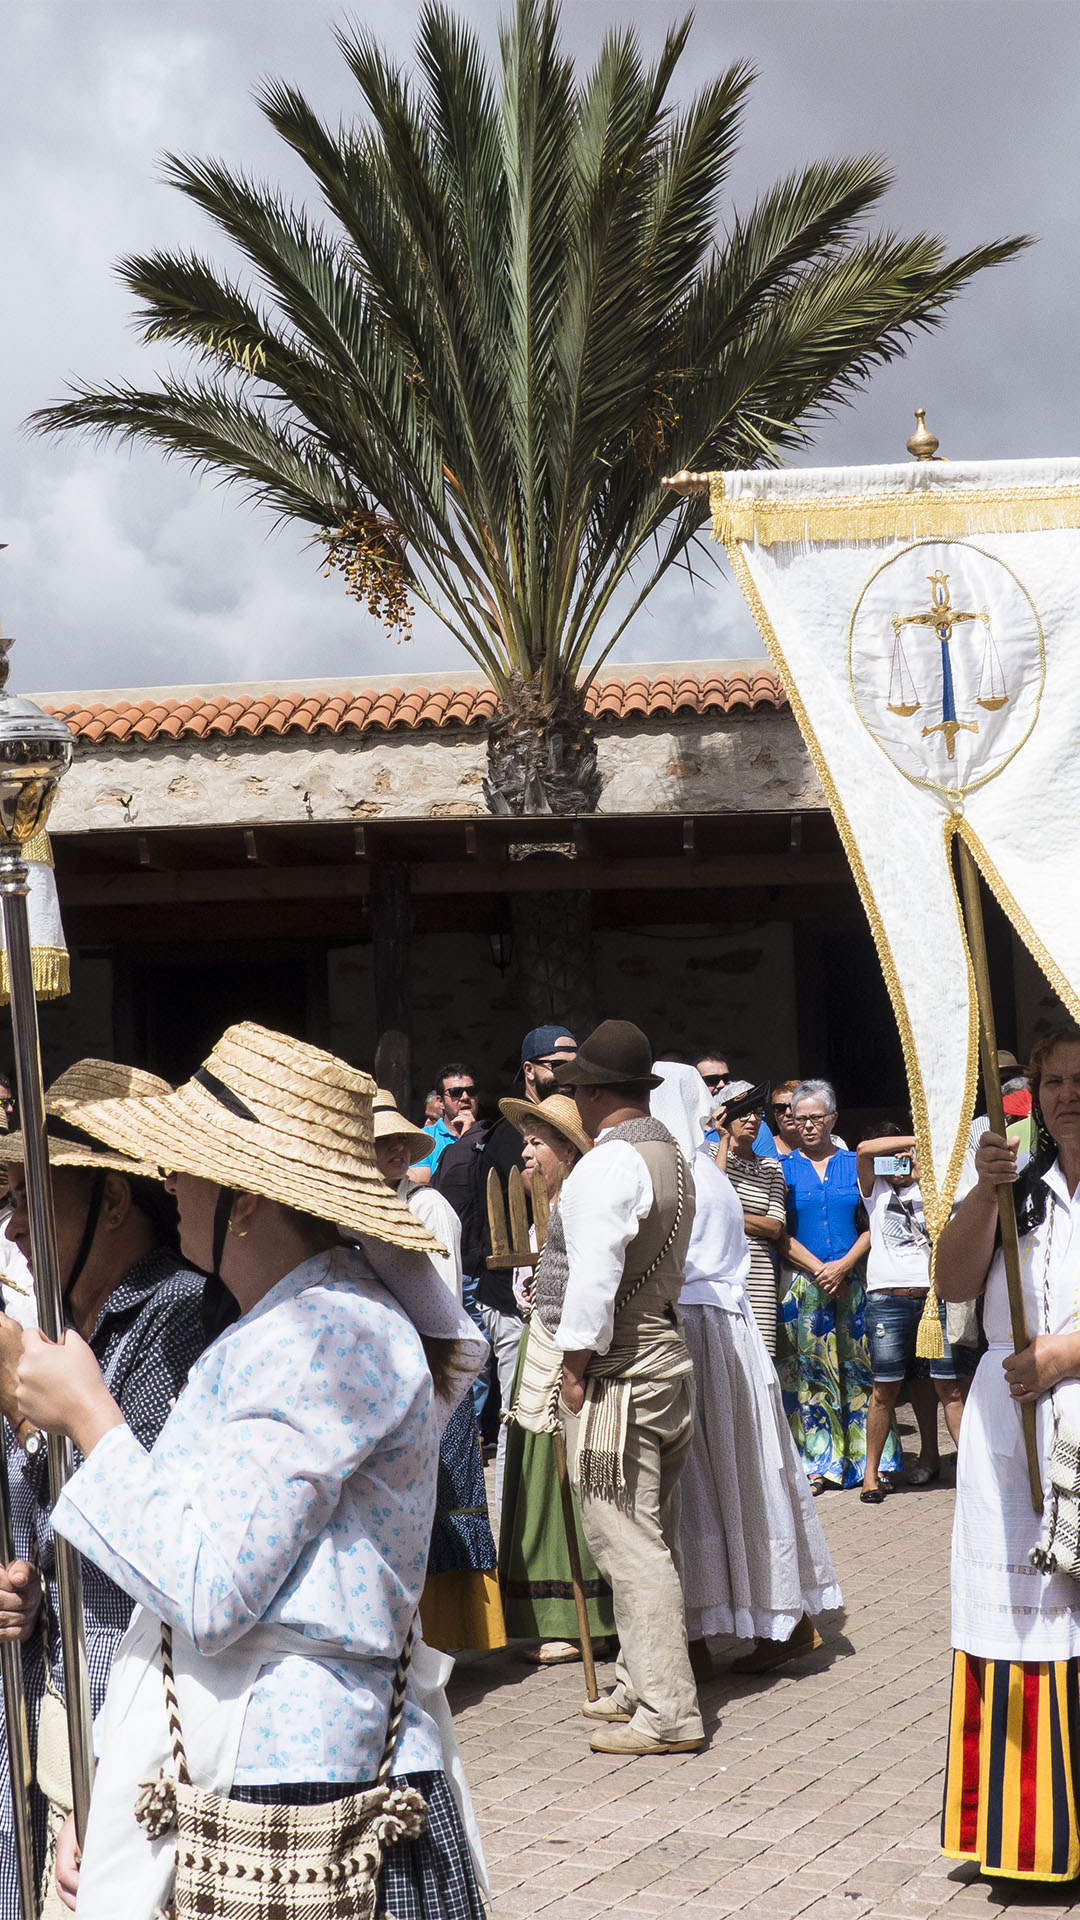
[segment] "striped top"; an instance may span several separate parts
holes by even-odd
[[[749,1160],[729,1150],[726,1171],[746,1214],[753,1214],[775,1220],[783,1226],[786,1220],[786,1187],[783,1172],[778,1160],[752,1154]],[[752,1310],[770,1355],[775,1355],[776,1344],[777,1296],[776,1272],[772,1242],[748,1230],[750,1262],[747,1290]]]

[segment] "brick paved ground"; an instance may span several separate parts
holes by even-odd
[[[589,1753],[580,1666],[537,1672],[507,1653],[461,1657],[450,1696],[487,1850],[497,1920],[543,1914],[544,1920],[588,1920],[595,1915],[667,1915],[707,1920],[738,1914],[745,1920],[917,1920],[946,1911],[950,1920],[1011,1910],[1080,1915],[1080,1890],[1033,1889],[982,1880],[971,1867],[942,1860],[937,1845],[949,1667],[947,1598],[952,1462],[947,1461],[940,1487],[899,1492],[880,1507],[863,1506],[854,1493],[825,1495],[818,1503],[845,1595],[845,1612],[825,1619],[821,1652],[767,1679],[737,1681],[722,1674],[701,1692],[709,1745],[703,1753],[656,1760],[607,1758]]]

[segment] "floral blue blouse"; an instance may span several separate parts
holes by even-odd
[[[211,1657],[261,1622],[283,1625],[341,1647],[342,1658],[279,1656],[262,1668],[248,1704],[234,1784],[349,1783],[373,1779],[382,1748],[395,1665],[424,1582],[435,1501],[438,1443],[431,1377],[416,1330],[355,1249],[340,1248],[312,1258],[288,1275],[201,1356],[151,1452],[124,1425],[109,1431],[69,1483],[54,1512],[54,1526],[127,1592]],[[438,1770],[442,1765],[439,1734],[410,1697],[394,1765],[397,1773]]]

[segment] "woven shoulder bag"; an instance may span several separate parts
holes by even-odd
[[[412,1789],[391,1789],[388,1784],[401,1721],[413,1637],[411,1628],[395,1675],[387,1733],[375,1784],[369,1789],[318,1805],[248,1804],[195,1786],[188,1771],[175,1686],[170,1628],[162,1625],[162,1668],[176,1776],[162,1772],[140,1788],[134,1813],[152,1839],[177,1829],[174,1903],[160,1920],[375,1920],[378,1880],[384,1849],[399,1840],[420,1835],[427,1809],[421,1794]]]

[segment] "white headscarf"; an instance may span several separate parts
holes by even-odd
[[[663,1083],[650,1094],[650,1113],[671,1131],[690,1166],[694,1181],[696,1202],[694,1223],[685,1259],[686,1282],[679,1305],[716,1305],[731,1311],[741,1311],[750,1261],[741,1202],[727,1177],[704,1147],[704,1135],[712,1104],[708,1088],[696,1069],[679,1063],[657,1062],[653,1068]]]
[[[653,1117],[665,1125],[675,1138],[688,1163],[703,1144],[706,1126],[711,1114],[713,1103],[709,1090],[696,1068],[678,1063],[662,1061],[654,1064],[654,1073],[661,1078],[662,1084],[650,1093],[650,1111]]]

